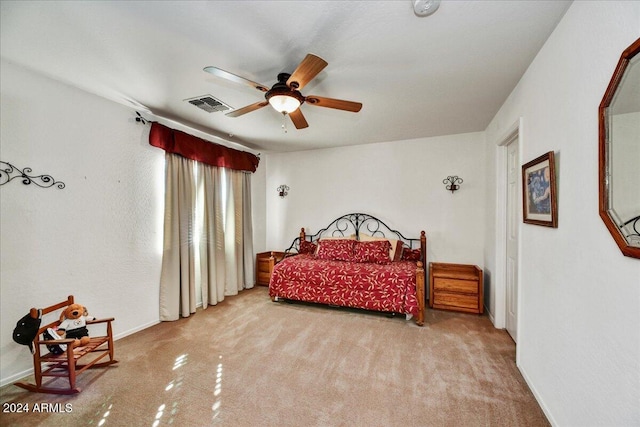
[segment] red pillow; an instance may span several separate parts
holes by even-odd
[[[352,261],[353,257],[353,249],[356,241],[352,239],[332,239],[330,240],[321,240],[319,243],[318,250],[316,256],[317,258],[327,260],[348,261]]]
[[[313,254],[316,252],[317,246],[316,244],[306,240],[300,241],[300,245],[299,254]]]
[[[404,248],[403,252],[402,253],[402,260],[409,261],[420,261],[421,259],[421,249],[416,249]]]
[[[353,258],[354,262],[385,264],[391,262],[389,255],[390,248],[390,244],[388,240],[381,240],[377,241],[358,241],[354,248],[354,254]]]

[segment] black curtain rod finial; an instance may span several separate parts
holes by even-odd
[[[136,115],[135,120],[136,122],[141,123],[144,125],[146,125],[150,121],[146,119],[137,111],[136,110]]]

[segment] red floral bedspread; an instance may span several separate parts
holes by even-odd
[[[389,312],[393,312],[417,315],[419,310],[416,295],[416,262],[400,261],[384,265],[372,263],[358,263],[316,259],[313,255],[301,254],[283,260],[275,266],[269,285],[269,296],[295,300]]]

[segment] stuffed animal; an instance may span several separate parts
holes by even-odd
[[[90,339],[86,325],[86,320],[95,320],[95,317],[89,316],[86,308],[79,304],[70,304],[61,314],[60,319],[60,323],[55,331],[60,338],[71,338],[75,339],[73,346],[83,346],[89,343]]]

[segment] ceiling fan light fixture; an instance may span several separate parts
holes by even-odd
[[[265,93],[265,100],[254,103],[224,114],[229,117],[238,117],[269,105],[283,116],[283,128],[286,134],[287,114],[297,129],[303,129],[309,126],[302,111],[299,107],[306,102],[321,107],[353,112],[359,112],[362,107],[362,103],[316,96],[306,97],[301,94],[300,90],[328,65],[326,61],[312,54],[307,54],[292,74],[286,73],[278,73],[277,82],[268,90],[262,85],[243,78],[213,66],[205,67],[204,70],[214,75],[234,82],[248,85]]]
[[[295,97],[285,94],[281,94],[277,95],[269,96],[268,101],[273,108],[280,113],[284,113],[289,114],[293,112],[298,109],[301,104],[301,101]]]

